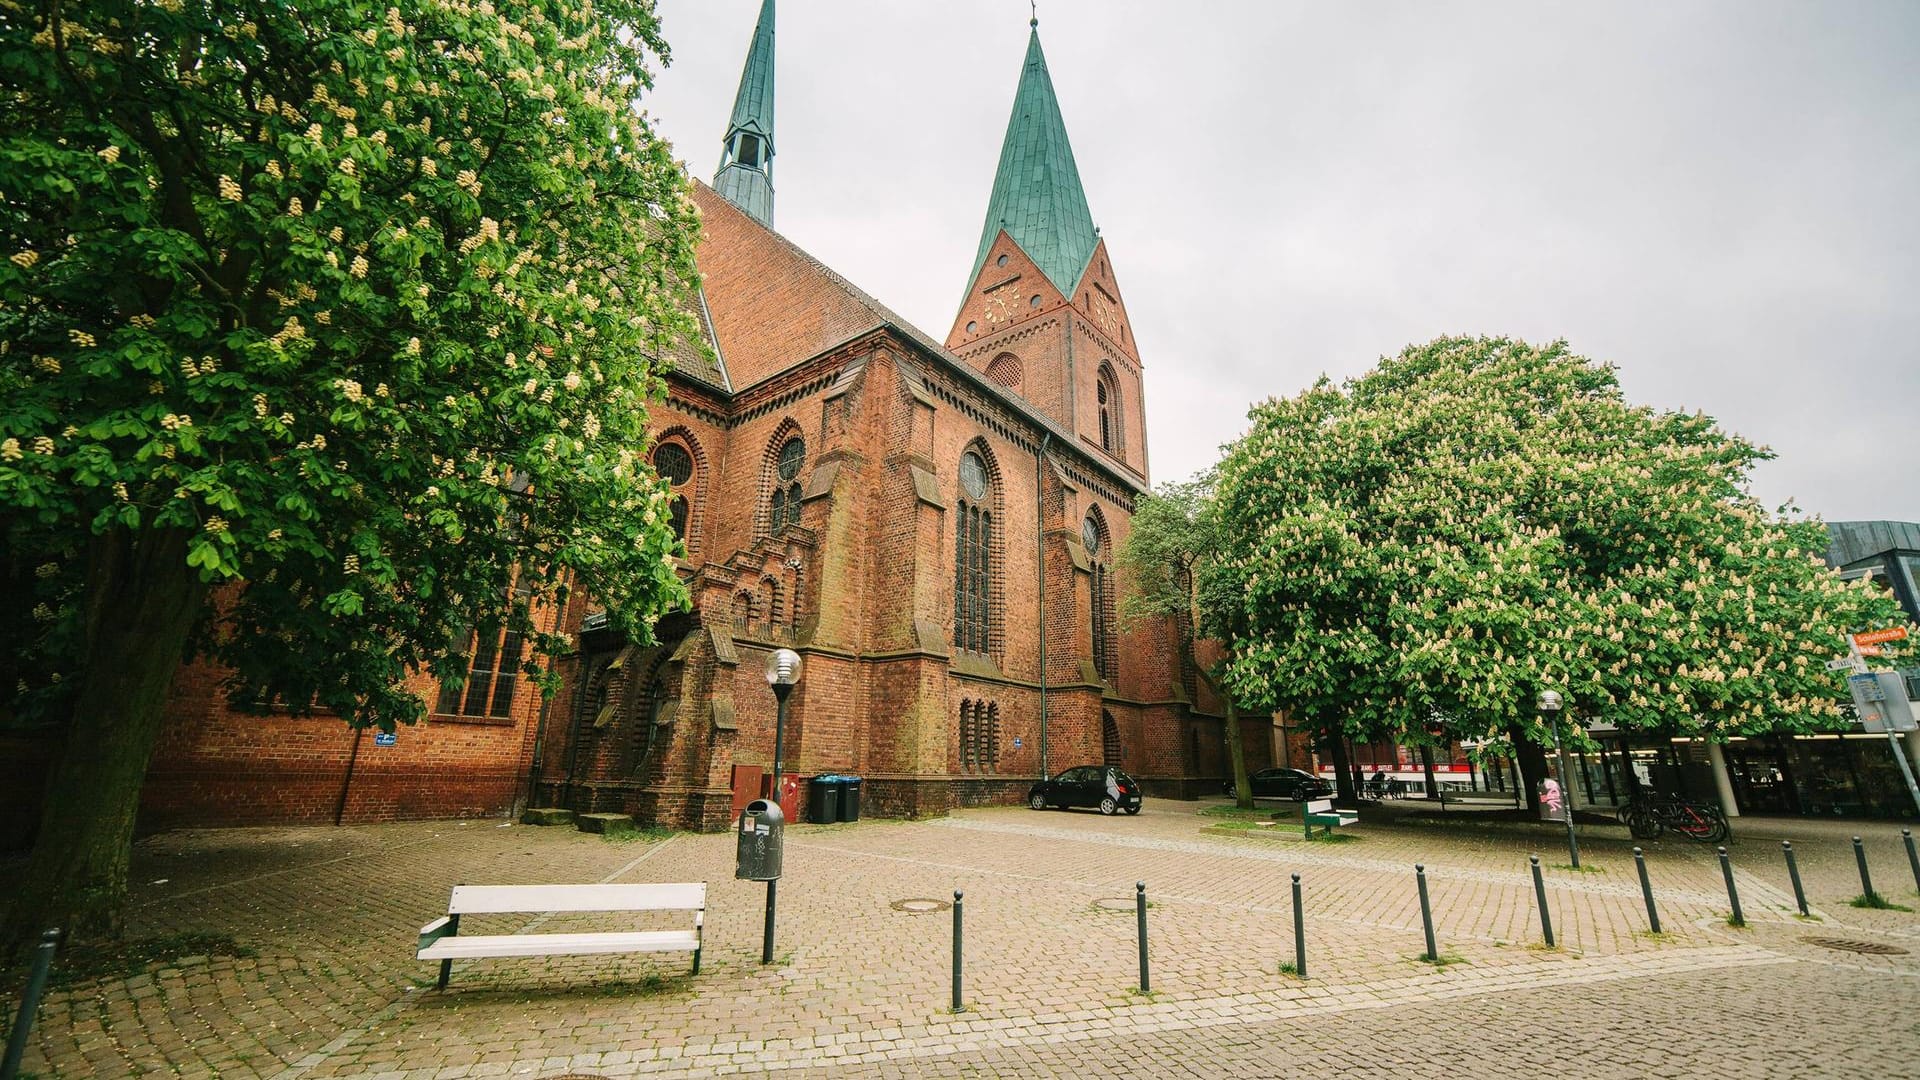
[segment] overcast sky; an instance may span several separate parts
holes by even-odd
[[[1453,332],[1568,339],[1577,352],[1616,364],[1632,401],[1702,410],[1780,455],[1757,470],[1754,491],[1771,506],[1789,501],[1830,519],[1920,518],[1920,2],[1411,3],[1041,0],[1041,36],[1093,214],[1108,242],[1145,364],[1153,478],[1177,480],[1214,462],[1255,400],[1294,393],[1319,375],[1354,376],[1405,345]],[[781,232],[938,338],[945,338],[967,282],[1028,33],[1026,0],[784,0],[778,18],[776,223]],[[759,0],[659,0],[674,58],[646,106],[697,176],[711,179]]]

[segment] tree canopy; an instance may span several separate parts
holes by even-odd
[[[322,0],[289,8],[179,0],[17,8],[2,14],[5,136],[0,145],[0,490],[17,577],[36,597],[14,614],[38,649],[0,692],[46,691],[80,664],[75,647],[89,581],[86,535],[181,536],[184,563],[208,582],[244,580],[224,632],[203,638],[259,697],[321,704],[361,723],[410,722],[422,709],[403,677],[461,651],[473,621],[504,618],[515,566],[534,598],[551,599],[572,579],[611,600],[630,628],[681,601],[663,493],[644,462],[646,400],[658,392],[657,357],[693,330],[685,314],[696,221],[681,172],[634,104],[663,48],[650,2],[513,4]]]
[[[1823,564],[1827,533],[1819,522],[1767,513],[1747,492],[1747,472],[1768,453],[1700,415],[1629,405],[1611,368],[1572,354],[1562,342],[1538,347],[1507,339],[1445,338],[1412,347],[1343,385],[1324,379],[1294,397],[1263,402],[1218,469],[1217,508],[1226,544],[1211,595],[1229,597],[1243,623],[1226,679],[1245,700],[1267,702],[1316,724],[1358,736],[1502,741],[1516,728],[1541,745],[1551,740],[1531,706],[1538,690],[1559,690],[1576,716],[1630,728],[1710,737],[1816,729],[1840,723],[1844,683],[1823,664],[1844,651],[1843,633],[1902,619],[1890,597],[1844,582]]]
[[[424,672],[458,683],[472,634],[508,624],[533,641],[521,664],[564,646],[538,615],[582,587],[609,604],[616,626],[643,638],[656,615],[685,603],[664,489],[648,463],[647,402],[660,394],[662,357],[696,333],[690,312],[697,216],[684,174],[636,104],[666,52],[651,0],[495,4],[485,0],[305,0],[296,6],[212,0],[103,0],[0,5],[0,506],[13,640],[0,708],[63,718],[68,730],[20,912],[83,932],[116,928],[133,808],[168,684],[189,644],[225,665],[235,701],[330,708],[357,725],[410,723],[426,710],[408,680]]]

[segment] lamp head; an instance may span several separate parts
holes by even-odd
[[[1562,697],[1557,691],[1545,690],[1538,693],[1536,700],[1536,708],[1542,712],[1552,713],[1560,711],[1562,707]]]
[[[802,667],[802,657],[792,649],[780,648],[769,654],[764,674],[769,685],[790,687],[796,684],[800,679]]]

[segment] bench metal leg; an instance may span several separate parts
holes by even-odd
[[[442,990],[446,989],[449,982],[452,962],[450,958],[441,961],[440,969],[436,988]],[[449,923],[445,936],[456,936],[458,932],[460,916],[452,913],[449,917]]]
[[[696,976],[700,973],[701,955],[701,949],[696,949],[693,954],[693,960],[691,974]]]

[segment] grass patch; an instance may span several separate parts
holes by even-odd
[[[1156,992],[1148,991],[1143,993],[1137,986],[1128,988],[1126,992],[1129,997],[1151,1004],[1157,1001],[1160,995]]]
[[[659,843],[671,838],[675,835],[676,830],[667,827],[655,825],[638,826],[632,831],[611,832],[599,834],[605,842],[613,844],[646,843]]]
[[[1426,964],[1438,968],[1459,964],[1468,963],[1463,956],[1443,949],[1437,956],[1431,957],[1421,954],[1408,958],[1416,962]]]
[[[1296,965],[1293,961],[1280,961],[1277,968],[1279,974],[1298,978],[1301,977],[1298,969]]]
[[[1808,923],[1821,923],[1823,920],[1819,916],[1811,914],[1803,915],[1796,913],[1791,916],[1797,920]]]
[[[1305,838],[1311,843],[1343,844],[1358,841],[1358,837],[1349,833],[1334,833],[1318,832]]]
[[[1729,928],[1741,930],[1748,929],[1749,925],[1745,920],[1735,918],[1731,913],[1725,917],[1724,922]]]
[[[1849,905],[1855,908],[1909,912],[1914,911],[1911,907],[1893,902],[1876,892],[1860,895],[1849,901]]]
[[[117,943],[84,943],[72,946],[58,953],[48,983],[54,987],[66,987],[98,980],[127,978],[188,957],[216,957],[252,958],[258,953],[226,934],[191,932]]]
[[[1578,867],[1569,864],[1549,864],[1548,869],[1589,874],[1606,873],[1605,868],[1589,864]]]
[[[1278,816],[1275,812],[1258,808],[1244,809],[1232,804],[1224,804],[1200,808],[1197,812],[1200,816],[1252,819],[1263,819],[1274,818]]]
[[[1671,933],[1664,931],[1656,932],[1649,930],[1645,931],[1636,931],[1633,936],[1651,941],[1663,943],[1669,943],[1677,939]]]

